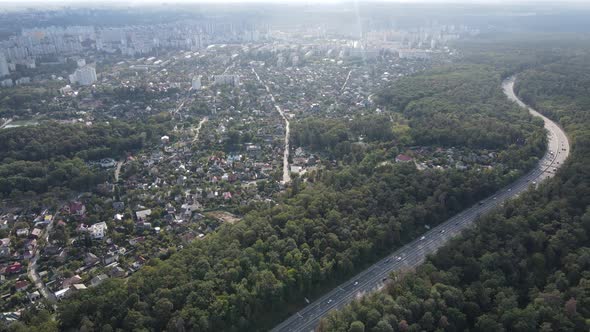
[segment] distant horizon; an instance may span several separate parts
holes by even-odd
[[[100,1],[88,0],[0,0],[1,5],[0,12],[21,11],[31,9],[40,11],[47,10],[57,10],[65,7],[80,8],[111,8],[116,9],[132,7],[144,7],[202,5],[220,6],[229,5],[279,5],[324,6],[368,4],[373,3],[399,5],[433,5],[438,6],[442,5],[503,6],[540,6],[553,8],[554,6],[576,8],[590,8],[589,0],[567,0],[563,1],[545,0],[104,0]]]
[[[121,0],[105,0],[101,1],[87,0],[0,0],[0,3],[24,6],[35,4],[68,5],[91,5],[95,6],[108,5],[126,5],[159,4],[163,5],[186,4],[220,4],[229,3],[234,4],[238,3],[251,4],[299,4],[303,5],[326,4],[368,3],[417,4],[472,4],[476,5],[483,4],[490,5],[551,4],[588,4],[588,0],[568,0],[564,1],[544,0]]]

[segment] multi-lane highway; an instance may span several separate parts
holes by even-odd
[[[304,332],[313,331],[318,324],[320,319],[332,310],[340,308],[366,293],[376,290],[383,286],[389,274],[394,271],[403,271],[417,266],[422,263],[426,256],[433,253],[466,228],[470,227],[478,217],[500,205],[505,201],[518,195],[532,186],[538,185],[539,182],[554,175],[555,171],[561,166],[567,157],[570,149],[567,137],[561,128],[553,122],[526,105],[517,98],[513,90],[515,77],[512,77],[503,82],[502,86],[506,96],[528,110],[531,114],[543,118],[548,137],[548,149],[536,168],[509,186],[502,189],[495,194],[471,207],[425,233],[357,275],[308,305],[273,329],[272,331],[300,331]]]

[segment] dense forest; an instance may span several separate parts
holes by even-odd
[[[514,107],[504,96],[497,84],[502,78],[501,73],[488,65],[458,65],[436,69],[404,79],[376,95],[377,104],[387,111],[383,114],[359,117],[351,121],[340,119],[326,119],[310,118],[295,124],[292,140],[295,146],[309,147],[312,151],[327,152],[328,156],[339,159],[354,153],[354,144],[361,137],[367,142],[391,142],[401,151],[412,145],[428,145],[449,147],[458,146],[471,148],[500,149],[507,151],[501,161],[509,167],[523,169],[532,165],[531,156],[538,156],[542,154],[544,135],[538,129],[541,124],[540,119],[533,119],[526,113]]]
[[[531,67],[518,65],[512,68],[528,68],[517,77],[517,92],[524,100],[563,125],[573,142],[573,152],[565,166],[559,171],[554,179],[544,184],[537,190],[528,192],[502,209],[481,219],[478,225],[428,259],[417,271],[394,276],[395,281],[388,285],[384,291],[367,297],[333,313],[321,322],[320,331],[462,331],[466,330],[487,331],[588,331],[590,327],[590,212],[588,208],[590,201],[590,134],[589,97],[590,69],[588,55],[566,56]],[[578,54],[588,54],[589,49],[585,49]]]
[[[132,124],[118,121],[107,123],[98,123],[93,125],[48,123],[30,127],[4,129],[0,131],[0,195],[9,196],[15,192],[28,192],[43,193],[55,187],[64,187],[74,190],[87,190],[106,180],[106,174],[88,165],[87,161],[97,161],[105,157],[118,158],[129,152],[137,151],[147,144],[156,142],[169,128],[169,115],[159,115]]]
[[[304,304],[304,298],[316,296],[336,281],[353,273],[415,237],[428,226],[439,223],[497,189],[534,164],[545,144],[540,124],[505,100],[500,91],[501,76],[481,66],[458,66],[423,74],[421,79],[408,81],[412,89],[428,91],[431,87],[431,74],[446,85],[423,100],[424,96],[412,96],[404,109],[392,108],[385,111],[410,121],[410,131],[424,134],[426,125],[439,131],[434,135],[421,139],[420,134],[408,139],[447,145],[494,146],[504,151],[507,166],[491,170],[418,170],[411,164],[392,164],[377,168],[388,157],[383,152],[384,147],[396,143],[396,123],[383,127],[377,136],[368,131],[377,117],[361,119],[352,127],[336,128],[343,123],[326,121],[342,144],[355,143],[358,135],[365,135],[370,143],[365,150],[343,150],[339,158],[354,155],[345,166],[325,171],[312,183],[302,183],[297,179],[281,198],[278,206],[253,208],[237,225],[225,225],[202,241],[197,241],[166,260],[152,259],[148,265],[126,280],[112,279],[98,287],[77,294],[58,304],[59,329],[102,330],[148,330],[251,331],[269,328],[293,309]],[[453,128],[448,129],[424,121],[428,112],[435,117],[441,112],[454,119]],[[491,133],[483,140],[467,135],[462,139],[452,132],[487,132],[491,130],[502,131],[502,136]],[[448,99],[455,94],[483,95],[477,107],[472,107],[473,97],[464,100],[464,96]],[[297,128],[312,128],[321,124],[310,120]],[[333,143],[329,137],[327,145],[311,147],[324,152]],[[457,89],[466,78],[473,83]],[[320,129],[318,135],[330,134],[330,130]],[[304,146],[306,133],[298,136]],[[471,122],[469,115],[479,119]],[[23,326],[15,323],[13,330]],[[31,325],[41,324],[30,320]]]

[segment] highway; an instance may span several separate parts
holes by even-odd
[[[522,107],[526,108],[532,115],[542,118],[548,135],[548,148],[545,154],[534,169],[510,185],[500,190],[493,195],[458,214],[428,231],[360,273],[306,306],[271,330],[276,332],[299,331],[307,332],[314,330],[321,319],[331,311],[341,308],[355,299],[361,297],[365,294],[382,288],[390,273],[396,271],[403,271],[414,268],[421,264],[427,255],[434,253],[451,239],[473,224],[478,217],[502,204],[507,200],[517,196],[545,179],[553,176],[558,168],[562,166],[569,154],[570,148],[568,138],[559,126],[523,103],[516,96],[513,90],[515,78],[511,77],[502,83],[502,87],[507,97]]]

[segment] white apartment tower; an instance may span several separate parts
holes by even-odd
[[[239,83],[239,76],[237,75],[214,75],[214,85],[230,85],[237,86]]]
[[[95,69],[95,68],[92,67],[87,65],[85,66],[77,69],[74,73],[70,75],[70,79],[71,83],[77,83],[81,85],[90,85],[97,81],[97,77]]]
[[[200,90],[201,88],[201,76],[199,75],[194,75],[192,79],[192,86],[191,84],[192,90]]]
[[[10,74],[9,69],[9,67],[6,58],[3,53],[0,53],[0,77],[2,77],[6,76]]]

